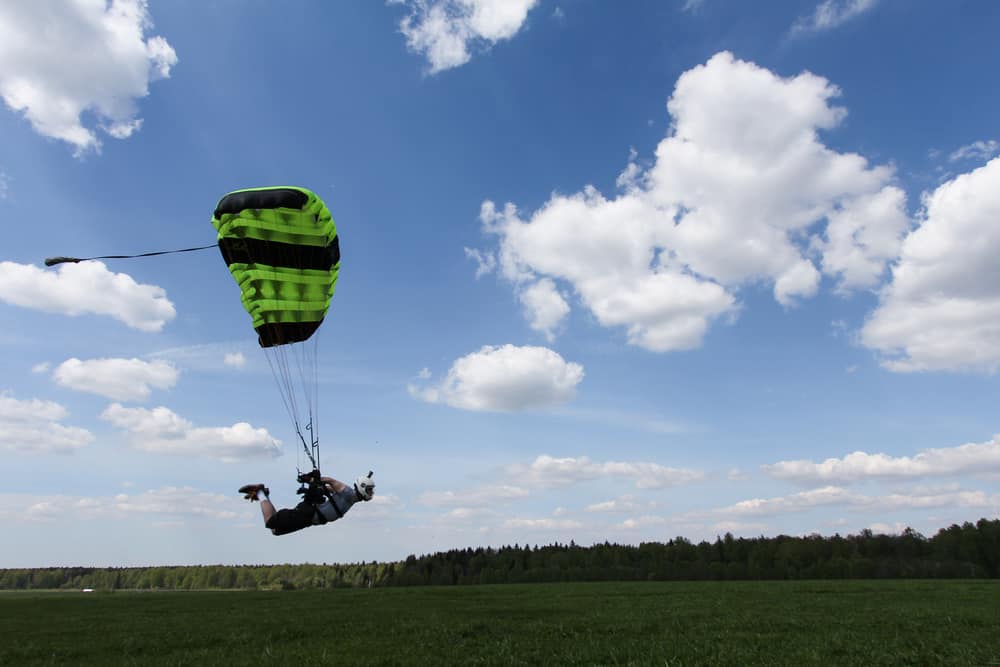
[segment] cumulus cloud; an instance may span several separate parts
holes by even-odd
[[[692,469],[674,468],[648,462],[593,462],[587,456],[575,457],[557,458],[544,454],[539,456],[529,465],[512,466],[510,472],[523,482],[543,487],[554,485],[564,485],[601,478],[616,478],[631,481],[638,488],[660,488],[698,481],[705,478],[704,473]]]
[[[72,316],[94,314],[111,316],[132,328],[149,332],[160,331],[166,323],[174,318],[176,313],[174,306],[167,298],[165,290],[157,286],[137,283],[127,274],[110,272],[102,262],[93,261],[60,265],[56,271],[42,269],[36,266],[4,261],[0,263],[0,300],[16,306]]]
[[[240,422],[228,427],[197,427],[165,407],[147,408],[128,408],[114,402],[102,412],[100,417],[117,427],[127,430],[132,447],[148,452],[215,459],[225,462],[235,462],[256,459],[278,457],[282,451],[282,443],[271,436],[265,428],[253,428],[249,423]]]
[[[881,512],[948,507],[987,508],[996,507],[1000,500],[1000,494],[989,495],[981,491],[960,491],[927,495],[898,493],[880,496],[871,496],[852,492],[842,487],[828,486],[785,496],[763,499],[757,498],[739,502],[730,506],[715,510],[713,514],[729,516],[764,516],[807,511],[815,508],[827,506],[839,506],[858,511]]]
[[[953,152],[948,156],[948,160],[952,162],[968,159],[987,160],[993,157],[1000,149],[1000,142],[993,140],[980,140],[961,147]]]
[[[883,354],[883,366],[894,371],[972,371],[994,373],[1000,368],[1000,264],[995,260],[1000,253],[1000,190],[995,186],[1000,179],[1000,158],[995,158],[987,164],[943,184],[925,197],[919,226],[904,239],[899,260],[892,268],[891,282],[882,290],[878,307],[866,321],[860,333],[860,343]]]
[[[576,387],[584,377],[583,367],[577,363],[567,362],[557,353],[547,348],[530,346],[520,347],[507,344],[502,346],[485,346],[478,351],[456,360],[443,380],[436,384],[410,384],[409,393],[416,398],[431,403],[443,403],[456,408],[480,411],[517,411],[543,408],[563,403],[573,398]]]
[[[841,25],[874,8],[879,0],[823,0],[815,9],[812,15],[798,19],[791,29],[791,33],[795,35],[832,29]]]
[[[950,448],[927,449],[912,457],[894,457],[881,453],[873,454],[857,451],[840,458],[830,458],[818,463],[806,460],[782,461],[761,468],[772,477],[806,483],[850,482],[873,478],[915,478],[988,472],[1000,472],[1000,435],[996,435],[989,443],[972,443]]]
[[[94,128],[85,127],[81,119],[84,114],[94,116],[98,129],[115,138],[126,139],[141,126],[142,120],[137,117],[136,101],[148,95],[151,80],[167,77],[178,60],[174,50],[162,36],[145,36],[152,25],[145,0],[33,0],[29,2],[9,2],[0,4],[0,94],[9,108],[22,113],[39,134],[72,144],[77,155],[100,148],[101,143]]]
[[[824,237],[816,242],[822,254],[821,265],[824,274],[840,277],[836,290],[839,294],[847,294],[854,290],[875,285],[880,281],[888,263],[896,258],[900,247],[901,232],[910,224],[905,212],[905,196],[902,190],[894,187],[886,187],[874,195],[861,197],[856,200],[845,200],[839,208],[828,215],[828,223]]]
[[[551,279],[544,278],[529,285],[522,290],[518,296],[525,309],[531,328],[542,333],[550,343],[555,337],[554,331],[570,312],[570,307]]]
[[[86,360],[71,358],[59,365],[53,372],[53,377],[58,384],[76,390],[92,393],[119,401],[135,401],[147,399],[153,388],[168,389],[175,385],[179,376],[179,370],[168,362],[159,360],[148,362],[135,358],[130,359],[110,358]]]
[[[859,154],[835,152],[820,141],[819,132],[837,127],[847,111],[830,103],[841,91],[826,79],[807,72],[786,79],[724,51],[681,75],[666,106],[673,120],[670,131],[657,147],[655,163],[643,170],[632,158],[618,180],[619,195],[608,198],[589,185],[573,195],[555,194],[535,213],[524,216],[512,202],[500,207],[491,201],[483,202],[479,216],[485,233],[499,238],[496,251],[480,251],[479,257],[496,257],[495,264],[480,262],[480,272],[492,266],[520,292],[544,279],[554,282],[548,293],[573,293],[604,327],[624,328],[630,343],[656,352],[698,348],[712,322],[736,316],[738,289],[757,284],[770,285],[776,300],[788,307],[817,293],[823,273],[832,278],[840,292],[876,286],[897,252],[908,225],[903,191],[893,184],[894,174],[889,166],[872,166]]]
[[[60,424],[68,415],[68,411],[58,403],[38,399],[20,400],[12,397],[5,393],[0,393],[0,448],[25,452],[48,452],[64,454],[72,452],[85,446],[94,440],[94,436],[86,429]]]
[[[389,0],[405,5],[410,12],[400,23],[400,30],[406,38],[409,49],[426,57],[432,74],[463,65],[472,58],[471,50],[478,48],[487,49],[498,42],[510,39],[518,33],[524,24],[530,10],[537,4],[537,0]]]

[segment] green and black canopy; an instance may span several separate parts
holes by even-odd
[[[314,469],[319,469],[317,336],[314,336],[326,316],[334,293],[340,266],[340,248],[335,224],[325,203],[312,191],[301,187],[281,186],[238,190],[222,196],[213,214],[212,223],[218,233],[218,246],[230,272],[240,289],[242,305],[249,314],[259,342],[266,355],[288,412]],[[303,428],[311,434],[308,443],[302,432]]]
[[[239,190],[225,195],[219,202],[213,214],[212,223],[218,233],[218,244],[224,260],[240,289],[243,306],[250,315],[262,348],[303,341],[311,337],[323,321],[334,293],[340,265],[340,251],[336,228],[330,212],[322,200],[311,191],[301,187],[271,187]]]

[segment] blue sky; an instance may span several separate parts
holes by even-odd
[[[834,0],[771,3],[424,0],[360,3],[75,1],[16,3],[0,10],[0,215],[6,235],[0,259],[0,509],[7,536],[0,566],[384,561],[456,546],[667,540],[672,537],[921,530],[998,515],[1000,359],[1000,146],[997,33],[1000,10],[991,3]],[[343,255],[340,281],[319,340],[320,418],[324,473],[347,480],[375,469],[379,495],[336,524],[275,539],[262,528],[259,511],[234,492],[244,482],[265,482],[278,506],[295,502],[296,440],[234,284],[216,251],[43,268],[45,256],[125,254],[212,244],[211,214],[220,196],[239,187],[305,185],[325,199],[337,223]]]

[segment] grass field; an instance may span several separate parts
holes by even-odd
[[[359,665],[518,665],[523,664],[638,665],[1000,665],[1000,581],[833,581],[829,582],[681,582],[556,584],[267,592],[254,591],[69,593],[0,593],[0,665]]]

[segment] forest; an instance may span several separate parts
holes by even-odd
[[[128,590],[190,590],[227,589],[280,590],[373,587],[587,581],[774,580],[907,578],[1000,578],[1000,519],[982,519],[974,523],[952,524],[929,538],[909,528],[897,535],[876,534],[869,530],[846,536],[786,536],[743,538],[728,533],[711,541],[692,542],[682,537],[636,545],[601,543],[583,547],[574,542],[541,546],[521,545],[456,549],[418,556],[412,554],[402,561],[335,564],[220,565],[129,567],[63,567],[0,569],[0,590],[92,589],[99,591]]]

